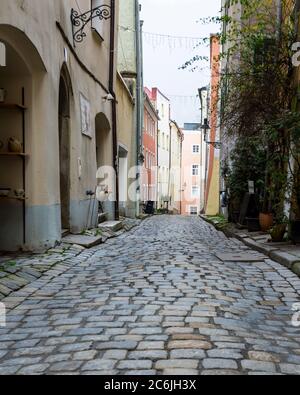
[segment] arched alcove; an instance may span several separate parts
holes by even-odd
[[[59,147],[60,187],[61,219],[62,229],[69,230],[70,228],[70,188],[71,184],[70,177],[70,163],[71,157],[70,142],[71,138],[70,115],[70,98],[72,91],[71,80],[66,65],[64,64],[61,69],[59,87],[59,104],[58,113],[59,135]]]
[[[0,243],[0,251],[17,251],[26,245],[29,230],[28,221],[28,203],[32,193],[28,170],[31,158],[31,149],[30,144],[32,140],[33,124],[32,116],[35,96],[35,90],[38,86],[37,82],[46,71],[45,66],[36,48],[30,39],[18,29],[9,25],[0,25],[0,41],[5,47],[5,63],[0,68],[0,86],[5,92],[5,97],[0,106],[0,188],[7,188],[9,195],[0,197],[0,216],[1,220]],[[10,137],[22,145],[19,152],[12,152],[12,148],[9,144]]]
[[[96,152],[97,168],[110,165],[110,160],[111,156],[110,152],[107,152],[107,148],[109,145],[110,133],[111,129],[109,121],[104,113],[97,113],[95,120],[95,125],[96,131],[95,129],[96,141]]]

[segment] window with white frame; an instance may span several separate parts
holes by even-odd
[[[199,174],[199,165],[192,165],[192,175],[194,176],[198,176]]]
[[[192,151],[194,152],[192,153],[196,153],[195,154],[200,152],[200,146],[198,145],[193,145]]]
[[[198,213],[198,208],[195,206],[190,206],[190,215],[197,215]]]
[[[200,191],[199,186],[192,186],[192,197],[199,197],[200,193]]]

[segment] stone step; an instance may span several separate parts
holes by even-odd
[[[121,221],[107,221],[105,222],[104,222],[98,226],[100,230],[105,231],[109,231],[116,232],[123,228],[123,222]]]
[[[99,224],[103,223],[107,221],[107,213],[99,213],[98,216],[98,224]]]
[[[102,243],[102,236],[79,235],[78,235],[68,235],[62,239],[62,242],[67,244],[78,245],[86,248],[90,248],[100,244]]]

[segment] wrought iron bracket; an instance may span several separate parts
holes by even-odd
[[[110,19],[112,15],[112,11],[111,6],[107,5],[101,5],[88,11],[82,14],[72,8],[71,13],[71,19],[74,43],[82,43],[86,35],[84,30],[87,24],[94,19],[99,18],[100,21]]]
[[[209,145],[212,145],[215,149],[219,149],[218,150],[222,148],[222,143],[220,142],[205,142]]]

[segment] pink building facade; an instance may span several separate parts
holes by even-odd
[[[181,203],[181,211],[182,215],[198,215],[203,211],[204,205],[204,189],[205,167],[203,167],[203,151],[204,143],[202,134],[200,131],[200,125],[186,124],[184,131],[183,129],[184,139],[182,145],[182,180]]]

